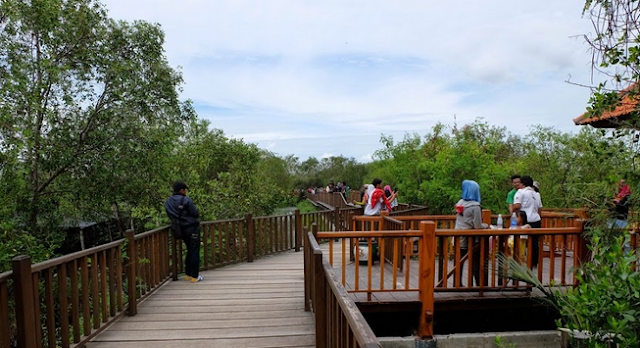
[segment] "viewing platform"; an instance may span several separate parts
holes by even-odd
[[[574,269],[587,255],[580,216],[570,212],[548,212],[543,215],[543,228],[518,230],[454,230],[455,215],[425,215],[425,207],[403,206],[400,210],[381,216],[363,216],[360,207],[343,207],[314,212],[262,217],[247,216],[243,218],[202,222],[201,271],[205,281],[193,283],[181,278],[184,252],[182,243],[173,239],[169,226],[141,233],[127,232],[127,238],[37,264],[25,256],[14,258],[12,271],[0,274],[0,348],[18,347],[154,347],[272,347],[380,347],[378,336],[387,336],[392,325],[403,326],[404,333],[419,340],[447,331],[442,323],[453,319],[456,330],[471,330],[463,325],[474,320],[473,315],[488,309],[501,313],[529,308],[531,295],[536,293],[531,286],[503,277],[497,254],[510,255],[529,267],[543,284],[559,287],[576,286]],[[470,265],[479,261],[481,284],[473,283]],[[496,215],[483,210],[483,221],[495,224]],[[461,247],[461,238],[468,238],[471,252],[467,254]],[[538,252],[540,262],[536,267],[532,263],[533,252]],[[532,248],[533,237],[540,238],[539,250]],[[364,246],[370,250],[364,259],[359,249]],[[459,320],[462,309],[467,320]]]

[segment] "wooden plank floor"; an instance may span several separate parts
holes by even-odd
[[[315,347],[315,327],[311,312],[304,312],[304,285],[303,256],[302,252],[291,252],[259,259],[252,263],[237,264],[201,273],[206,279],[198,283],[191,283],[183,279],[169,282],[138,306],[138,314],[133,317],[124,317],[97,336],[88,344],[88,348],[122,348],[127,347],[148,348],[197,348],[202,347],[219,348],[249,347],[256,348],[281,347]]]

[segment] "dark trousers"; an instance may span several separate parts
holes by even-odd
[[[539,236],[535,235],[530,235],[529,238],[532,238],[532,267],[537,266],[539,262]],[[530,222],[529,225],[533,228],[541,228],[541,219],[540,221],[534,222]]]
[[[184,228],[182,238],[185,244],[187,251],[185,258],[185,274],[193,278],[197,278],[199,274],[200,254],[200,234],[199,225],[194,227]]]
[[[480,242],[475,242],[472,255],[471,269],[472,277],[474,281],[476,286],[480,286],[480,282],[481,278],[480,276],[481,262],[481,246]],[[488,286],[488,259],[489,249],[488,236],[483,243],[485,244],[484,251],[484,274],[482,278],[482,282],[483,286]],[[461,248],[461,255],[463,256],[468,253],[468,249]],[[461,262],[460,267],[462,269],[465,262]]]

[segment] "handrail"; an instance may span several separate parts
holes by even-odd
[[[519,258],[519,250],[518,241],[528,235],[527,250],[533,250],[532,240],[534,236],[549,238],[551,248],[571,236],[580,236],[583,230],[579,220],[576,220],[576,226],[533,229],[479,229],[475,230],[437,229],[434,222],[420,222],[420,230],[371,230],[332,232],[315,232],[317,240],[324,240],[328,242],[328,262],[335,271],[337,279],[341,278],[341,285],[350,293],[366,293],[370,302],[372,293],[419,291],[423,305],[420,334],[424,338],[429,338],[432,334],[433,306],[433,294],[439,292],[476,292],[481,296],[490,292],[499,292],[507,290],[529,292],[530,288],[526,284],[515,282],[508,284],[494,255],[500,252]],[[574,286],[577,280],[572,268],[581,262],[586,248],[583,243],[578,243],[573,256],[568,255],[567,250],[562,249],[557,257],[553,251],[538,266],[538,278],[542,281],[560,286]],[[364,242],[363,246],[368,248],[367,259],[358,261],[365,262],[364,268],[360,262],[350,263],[346,261],[346,246],[353,238]],[[399,259],[401,244],[407,247],[416,243],[418,247],[417,258],[418,271],[411,267],[409,258]],[[386,259],[390,256],[391,269],[386,270],[382,263],[375,265],[372,249],[375,242],[378,246],[379,259]],[[526,263],[531,267],[533,252],[542,253],[542,245],[538,250],[527,253]],[[461,243],[462,237],[468,240],[469,253],[462,252]],[[374,222],[387,217],[358,217],[359,220]],[[402,275],[395,271],[402,262],[406,271]],[[336,259],[334,252],[337,244],[342,250]],[[446,244],[453,245],[453,250],[438,247]],[[379,284],[373,282],[372,273],[376,273]],[[554,273],[555,267],[559,265],[558,279]],[[509,239],[514,239],[514,246],[508,246]],[[543,279],[542,268],[549,270]],[[476,275],[471,271],[477,267],[480,272]],[[394,245],[387,249],[385,245]],[[488,218],[488,211],[483,214]],[[353,274],[347,279],[346,274]],[[570,276],[564,277],[568,271]],[[412,221],[408,218],[404,221]]]
[[[126,238],[31,265],[30,257],[17,257],[14,266],[22,271],[17,273],[15,269],[0,274],[0,347],[21,346],[30,346],[38,341],[42,345],[67,347],[84,344],[122,315],[136,315],[137,303],[151,294],[170,278],[177,279],[183,268],[183,243],[172,238],[170,226],[163,226],[138,234],[128,231]],[[253,217],[249,214],[244,218],[201,222],[204,260],[201,265],[201,270],[239,262],[252,262],[255,257],[291,250],[299,250],[303,241],[302,234],[303,223],[326,222],[342,228],[342,220],[347,219],[359,209],[347,208],[333,211],[305,214],[300,213],[261,217]],[[70,308],[56,314],[53,308]]]
[[[329,263],[323,258],[323,254],[312,232],[308,232],[305,250],[305,260],[309,259],[308,270],[314,273],[312,280],[314,284],[310,301],[316,318],[316,347],[354,348],[358,347],[369,348],[378,348],[382,347],[366,320],[346,291],[337,279]],[[337,313],[331,309],[339,308]],[[332,314],[328,315],[331,310]]]
[[[34,264],[30,267],[32,272],[37,272],[66,263],[72,260],[77,259],[97,253],[106,250],[110,249],[123,243],[125,239],[124,238],[105,244],[101,245],[88,249],[80,251],[70,254],[59,257]]]

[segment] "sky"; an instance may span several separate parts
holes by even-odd
[[[170,65],[182,72],[185,81],[181,98],[192,100],[199,117],[210,121],[212,127],[222,129],[228,137],[242,139],[281,156],[295,155],[302,161],[312,156],[318,158],[342,155],[363,162],[370,161],[375,151],[382,148],[381,134],[401,141],[406,134],[427,135],[437,123],[462,126],[479,119],[517,135],[528,135],[532,125],[543,125],[564,132],[578,132],[572,120],[585,112],[591,90],[574,84],[592,85],[591,52],[582,35],[593,33],[591,21],[581,13],[585,0],[543,0],[537,1],[479,0],[333,0],[315,1],[293,0],[103,0],[111,18],[130,21],[143,20],[160,24],[166,34],[165,51]]]

